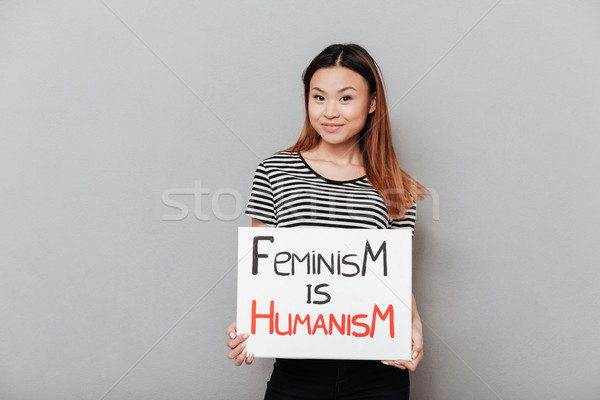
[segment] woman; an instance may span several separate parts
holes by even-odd
[[[302,132],[296,144],[263,160],[257,167],[246,214],[252,217],[252,226],[289,227],[330,227],[383,229],[410,228],[414,234],[417,201],[422,200],[429,191],[400,168],[394,151],[383,83],[378,66],[365,49],[355,44],[334,44],[326,48],[312,61],[303,74],[306,118]],[[366,399],[409,399],[409,371],[414,371],[423,356],[422,325],[413,294],[412,360],[358,360],[276,359],[271,377],[264,399]],[[234,321],[227,329],[229,351],[228,356],[236,366],[253,363],[253,356],[244,349],[248,333],[238,334]]]

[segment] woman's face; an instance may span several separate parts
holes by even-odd
[[[350,69],[343,67],[328,67],[317,70],[313,75],[310,81],[308,108],[309,119],[311,124],[325,142],[332,144],[339,144],[355,140],[357,135],[365,125],[367,116],[375,110],[374,96],[369,96],[368,83],[361,75]]]

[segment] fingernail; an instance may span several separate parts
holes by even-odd
[[[412,357],[414,359],[417,357],[418,353],[419,352],[414,351],[416,352],[413,352]]]
[[[241,354],[244,356],[246,355],[246,349],[244,349]]]
[[[254,356],[253,353],[249,353],[249,357],[247,357],[253,359]]]
[[[245,333],[244,335],[243,333],[243,338],[248,338],[249,337],[249,333]]]
[[[235,339],[236,336],[234,332],[230,332],[229,336],[230,336],[231,339]]]
[[[389,363],[385,361],[381,361],[383,364],[388,365],[389,365]]]
[[[243,349],[247,344],[247,342],[243,342],[241,346]]]
[[[400,362],[396,360],[397,361],[394,361],[395,364],[400,365]]]

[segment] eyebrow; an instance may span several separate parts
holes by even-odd
[[[340,93],[346,90],[351,89],[357,91],[354,87],[348,86],[349,87],[345,87],[339,90],[338,93]],[[313,87],[312,90],[315,90],[323,93],[325,92],[321,89],[317,87]]]

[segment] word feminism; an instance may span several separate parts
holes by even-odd
[[[326,255],[319,253],[314,250],[299,255],[289,251],[282,251],[277,253],[270,257],[268,253],[260,253],[258,249],[259,242],[267,242],[274,243],[274,236],[254,236],[253,243],[252,275],[257,275],[259,271],[259,259],[267,259],[272,258],[272,265],[275,273],[280,276],[295,275],[297,266],[305,268],[307,275],[320,275],[322,272],[350,277],[358,275],[365,276],[368,262],[374,262],[381,257],[381,261],[383,265],[383,275],[387,277],[387,252],[386,241],[384,240],[375,252],[368,240],[365,241],[363,254],[361,259],[356,253],[344,254],[343,256],[340,251]]]

